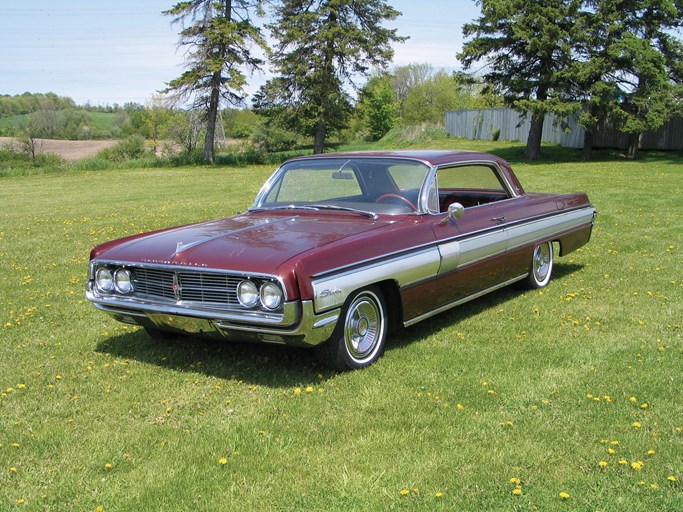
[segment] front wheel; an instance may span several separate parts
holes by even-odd
[[[387,315],[386,304],[380,290],[376,287],[369,287],[350,297],[343,309],[342,314],[333,334],[329,340],[316,348],[316,354],[321,363],[339,370],[358,369],[368,366],[377,360],[383,351],[387,328]]]
[[[553,267],[553,247],[552,242],[544,242],[534,249],[529,275],[526,282],[528,287],[534,289],[538,289],[547,286],[551,278]]]

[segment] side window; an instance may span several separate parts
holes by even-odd
[[[450,204],[458,202],[466,208],[473,207],[509,198],[510,194],[500,179],[496,167],[482,164],[480,165],[467,165],[444,168],[439,169],[437,174],[438,184],[439,210],[445,212]]]

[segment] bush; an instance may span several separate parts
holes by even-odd
[[[97,153],[97,158],[117,162],[142,158],[146,154],[145,144],[145,140],[142,136],[136,135],[131,135],[110,148],[106,148]]]
[[[292,150],[296,146],[297,140],[297,135],[289,131],[263,123],[256,127],[251,139],[255,146],[261,151],[268,152],[275,152]]]
[[[393,128],[380,140],[378,144],[383,147],[394,147],[399,148],[417,142],[428,142],[434,140],[447,138],[449,136],[442,126],[433,124],[420,124],[422,125],[398,126]]]

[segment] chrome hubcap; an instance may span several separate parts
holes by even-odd
[[[379,306],[372,300],[362,296],[355,299],[349,308],[346,318],[344,334],[345,338],[345,342],[349,353],[354,359],[363,359],[371,355],[376,348],[381,336],[383,327]]]
[[[535,278],[539,282],[543,282],[546,278],[550,270],[551,260],[550,248],[549,244],[545,243],[536,248],[534,253],[533,264],[533,270]]]

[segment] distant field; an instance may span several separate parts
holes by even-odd
[[[83,296],[90,248],[99,242],[142,231],[230,214],[246,209],[273,167],[104,170],[1,178],[0,188],[0,510],[95,511],[282,510],[371,511],[533,510],[650,512],[683,510],[683,277],[683,158],[653,153],[641,161],[554,162],[552,147],[542,163],[514,165],[527,191],[587,191],[599,212],[593,238],[585,248],[557,261],[555,277],[546,290],[524,293],[507,288],[393,335],[381,360],[366,370],[340,374],[318,367],[307,350],[190,340],[168,344],[152,341],[139,329],[114,322],[87,303]],[[521,154],[520,146],[448,140],[437,145],[481,147],[513,156]]]
[[[95,132],[100,133],[109,133],[115,125],[116,113],[98,112],[85,111],[86,113],[91,120],[91,125]],[[18,116],[0,117],[0,129],[18,125],[23,122],[28,118],[28,115],[16,115]]]
[[[37,153],[50,153],[55,154],[68,161],[75,161],[95,155],[102,149],[109,147],[119,142],[113,139],[105,140],[80,140],[76,141],[68,140],[42,139],[37,139]],[[7,144],[13,144],[14,139],[6,137],[0,137],[0,145]]]

